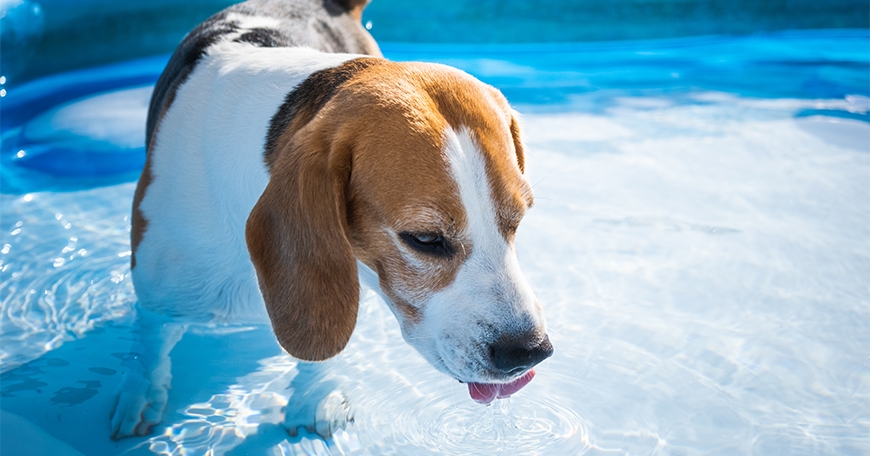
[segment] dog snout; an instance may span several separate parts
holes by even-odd
[[[490,346],[490,351],[492,356],[493,364],[496,369],[509,375],[517,375],[531,368],[552,355],[554,350],[550,341],[546,334],[542,339],[532,339],[528,338],[519,340],[504,340]],[[536,340],[530,344],[528,340]]]

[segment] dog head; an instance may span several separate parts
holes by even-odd
[[[304,360],[324,360],[342,351],[355,327],[359,295],[357,259],[377,273],[381,288],[402,329],[404,338],[438,369],[464,382],[506,383],[516,378],[552,353],[540,306],[519,268],[514,247],[515,230],[534,199],[524,173],[524,154],[516,116],[500,93],[463,72],[436,64],[396,63],[363,57],[311,75],[289,98],[273,120],[265,155],[271,178],[247,222],[247,243],[278,342],[292,355]]]

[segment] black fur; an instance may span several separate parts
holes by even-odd
[[[298,128],[311,121],[314,116],[334,95],[339,87],[359,72],[377,63],[379,59],[365,58],[360,58],[347,61],[339,66],[318,71],[312,74],[286,96],[285,100],[270,122],[264,153],[264,161],[270,170],[276,155],[275,147],[279,138],[297,116],[303,116],[298,119]]]
[[[368,2],[368,0],[333,0],[334,3],[338,5],[346,11],[349,11],[354,8],[358,6],[365,6]]]
[[[279,32],[275,30],[257,28],[246,32],[234,41],[240,43],[248,43],[263,47],[285,47],[289,45],[286,41],[284,36]]]
[[[207,48],[219,41],[222,36],[238,31],[238,24],[224,21],[227,12],[223,11],[203,22],[192,31],[188,35],[176,49],[166,67],[157,82],[151,97],[146,125],[146,147],[150,149],[153,131],[164,106],[170,105],[174,99],[176,88],[185,81],[205,52]]]
[[[248,30],[233,41],[263,47],[278,47],[305,46],[326,52],[356,53],[379,56],[380,52],[369,34],[356,19],[347,14],[353,7],[365,4],[367,0],[251,0],[230,7],[214,15],[192,30],[177,47],[155,87],[150,103],[146,127],[146,146],[150,151],[153,134],[160,116],[173,102],[177,88],[185,82],[209,47],[220,41],[225,35],[239,32],[240,24],[226,19],[230,13],[246,16],[264,16],[278,19],[280,23],[274,28],[259,28]]]

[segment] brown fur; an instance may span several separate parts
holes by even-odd
[[[208,49],[228,34],[237,31],[237,25],[224,21],[228,13],[235,12],[246,15],[257,15],[257,5],[245,3],[235,5],[214,15],[191,31],[178,46],[156,84],[150,103],[146,129],[146,162],[134,195],[131,222],[131,268],[136,268],[136,252],[148,227],[148,222],[139,207],[153,178],[151,171],[150,159],[158,129],[164,115],[173,103],[178,89],[186,81]],[[315,39],[313,47],[325,52],[363,53],[380,57],[381,53],[373,37],[360,26],[363,11],[370,0],[311,0],[315,6],[318,2],[333,17],[333,21],[313,22],[325,28],[327,38],[325,42]],[[259,46],[276,46],[299,42],[302,37],[294,36],[293,28],[280,27],[275,30],[262,30],[245,34],[236,40]],[[293,21],[308,20],[293,14],[294,9],[273,8],[274,5],[258,5],[266,7],[264,13],[283,20]],[[342,38],[332,35],[329,30],[350,26],[348,35]],[[345,13],[353,19],[348,20]]]
[[[344,7],[351,16],[358,21],[361,21],[364,8],[369,4],[369,0],[336,0],[337,3]]]
[[[148,188],[153,180],[153,175],[151,169],[151,156],[150,152],[154,147],[160,122],[169,106],[174,98],[174,91],[167,97],[166,102],[159,113],[154,132],[150,137],[150,141],[146,146],[146,160],[135,191],[132,205],[131,224],[131,269],[136,268],[136,252],[142,240],[148,225],[148,221],[140,209],[140,205]]]
[[[497,91],[456,70],[440,66],[365,59],[369,62],[332,90],[332,96],[323,104],[299,108],[316,114],[295,117],[275,142],[270,182],[248,220],[247,240],[276,336],[291,355],[308,360],[320,360],[335,355],[344,347],[355,325],[358,296],[355,259],[359,259],[378,273],[382,289],[411,324],[421,319],[419,304],[430,294],[449,285],[473,249],[467,229],[467,217],[444,153],[445,128],[467,128],[481,146],[503,234],[510,243],[517,223],[531,202],[531,190],[522,175],[523,154],[515,119],[506,101]],[[427,266],[421,270],[405,261],[394,233],[439,232],[456,245],[455,254],[444,258],[415,254]]]
[[[356,264],[352,248],[347,238],[344,195],[347,181],[349,150],[332,147],[333,138],[309,130],[289,144],[274,165],[270,182],[248,218],[246,236],[252,260],[257,270],[261,289],[276,337],[284,348],[294,357],[312,361],[328,359],[343,349],[355,325],[359,295]]]
[[[288,137],[293,135],[302,127],[308,124],[324,105],[334,96],[337,89],[364,69],[379,62],[378,59],[360,58],[348,61],[336,67],[324,69],[313,73],[291,92],[287,96],[277,112],[272,118],[267,134],[264,155],[264,162],[271,169],[275,160],[278,143],[282,137]]]
[[[131,269],[136,268],[136,252],[147,228],[148,222],[141,210],[139,206],[145,194],[145,192],[152,181],[152,177],[149,160],[146,157],[146,162],[139,179],[133,201],[131,221]]]

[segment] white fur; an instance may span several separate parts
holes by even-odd
[[[305,48],[264,48],[225,42],[211,47],[186,82],[179,87],[174,101],[155,131],[156,142],[150,156],[152,180],[139,207],[149,223],[136,253],[136,266],[132,273],[140,304],[145,309],[195,320],[215,322],[264,321],[265,309],[245,242],[245,225],[248,215],[268,183],[268,173],[262,158],[269,123],[288,93],[312,73],[360,56],[344,54],[328,54]]]
[[[450,165],[451,173],[459,188],[472,242],[472,252],[460,269],[453,283],[432,295],[423,306],[424,317],[420,323],[407,329],[404,334],[406,340],[437,368],[463,381],[492,382],[505,381],[503,374],[493,372],[486,347],[501,335],[520,335],[537,332],[543,334],[544,322],[533,293],[519,268],[514,249],[499,232],[495,207],[482,153],[468,131],[464,128],[458,131],[447,127],[445,155]],[[498,334],[493,333],[493,328],[497,328]]]
[[[184,322],[233,323],[268,321],[245,239],[245,227],[248,216],[270,179],[262,157],[270,121],[288,93],[314,72],[362,56],[324,53],[304,48],[263,48],[231,42],[235,35],[228,35],[223,42],[211,46],[185,82],[178,87],[174,101],[158,124],[149,158],[152,180],[138,206],[147,222],[132,274],[143,315],[153,312],[170,318],[144,318],[139,321],[143,355],[131,361],[112,421],[113,437],[144,433],[161,420],[171,376],[169,353],[184,331]],[[502,337],[543,333],[544,323],[533,294],[518,267],[514,248],[500,234],[483,155],[467,130],[447,129],[445,153],[467,217],[471,252],[451,285],[437,292],[409,299],[422,309],[422,321],[409,327],[398,314],[406,340],[438,369],[464,381],[501,382],[511,380],[494,371],[487,347]],[[303,425],[326,436],[352,417],[343,395],[330,392],[335,385],[325,383],[322,369],[313,369],[299,380],[299,395],[287,403],[285,425],[291,430]],[[377,291],[386,302],[376,273],[358,261],[360,285]],[[242,18],[241,29],[271,25],[269,18]],[[396,240],[413,267],[428,267]]]
[[[280,29],[281,21],[273,17],[265,16],[253,16],[231,12],[225,16],[224,22],[233,23],[237,24],[238,30],[233,34],[227,34],[223,41],[232,41],[244,34],[244,33],[253,29]]]
[[[231,42],[233,35],[211,47],[185,82],[178,87],[174,101],[155,130],[156,141],[150,153],[152,180],[139,207],[148,223],[136,253],[136,266],[131,271],[140,305],[138,323],[140,339],[134,349],[141,355],[128,361],[127,371],[111,422],[113,438],[146,433],[160,422],[166,404],[171,376],[171,361],[168,354],[184,334],[185,322],[238,323],[268,321],[245,241],[245,226],[249,213],[267,185],[269,176],[262,157],[269,124],[287,94],[314,72],[336,66],[359,55],[321,53],[307,48],[263,48]],[[313,407],[299,408],[301,397],[287,405],[287,426],[304,425],[327,436],[349,418],[349,412],[331,402],[313,398]],[[246,18],[241,28],[269,25],[270,18]],[[372,271],[361,268],[360,275],[370,284]],[[320,383],[314,369],[307,377],[313,386]],[[339,396],[325,393],[327,398]]]

